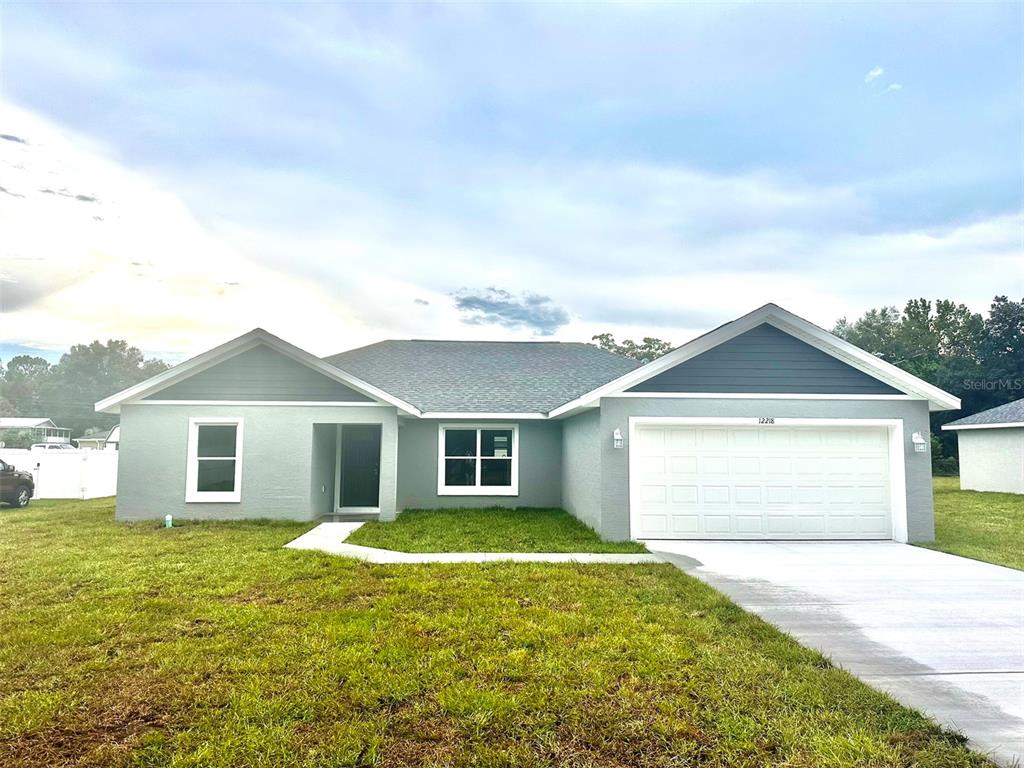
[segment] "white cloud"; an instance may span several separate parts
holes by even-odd
[[[882,92],[883,94],[886,93],[896,92],[902,90],[903,86],[899,83],[890,83]]]
[[[877,66],[868,71],[869,72],[865,75],[864,82],[866,83],[870,83],[879,77],[883,75],[885,71],[883,67]]]
[[[11,194],[0,194],[0,272],[18,282],[0,284],[5,341],[54,348],[95,338],[125,338],[151,352],[193,354],[258,325],[322,355],[386,337],[523,338],[526,331],[497,324],[466,325],[452,298],[453,292],[494,287],[517,294],[541,294],[570,314],[553,338],[581,341],[606,330],[621,336],[657,335],[678,343],[771,300],[827,327],[838,317],[918,295],[956,298],[982,310],[997,291],[1024,294],[1024,268],[1020,254],[1020,216],[1001,216],[933,231],[874,229],[871,197],[852,185],[815,185],[766,173],[726,175],[649,164],[614,163],[530,167],[496,160],[436,186],[439,199],[395,200],[346,180],[307,179],[298,171],[207,169],[190,179],[210,201],[234,193],[233,216],[259,197],[256,190],[274,190],[283,203],[309,213],[301,221],[196,217],[167,186],[110,161],[102,147],[87,145],[22,110],[7,109],[2,132],[26,138],[29,144],[0,140],[3,185]]]

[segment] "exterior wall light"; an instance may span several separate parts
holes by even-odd
[[[613,432],[613,449],[622,449],[624,444],[623,436],[619,428],[615,428]]]
[[[914,432],[911,439],[914,446],[915,452],[922,453],[927,453],[928,449],[928,442],[921,432]]]

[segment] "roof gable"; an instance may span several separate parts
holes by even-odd
[[[288,357],[263,343],[238,353],[208,368],[178,381],[144,398],[166,400],[307,401],[370,402],[371,398],[347,385]]]
[[[930,410],[947,410],[960,408],[960,399],[847,342],[774,304],[767,304],[752,312],[694,339],[660,358],[630,372],[552,410],[549,415],[555,417],[566,415],[580,408],[596,405],[602,397],[622,393],[681,363],[694,358],[762,324],[767,324],[790,335],[911,397],[928,400]]]
[[[118,413],[122,404],[146,400],[164,399],[149,397],[236,356],[260,346],[266,347],[373,400],[389,404],[408,414],[419,415],[419,411],[408,403],[346,372],[342,371],[307,352],[262,329],[258,328],[96,403],[95,409],[99,412]]]
[[[762,323],[696,356],[667,369],[625,391],[632,392],[777,393],[806,394],[900,394],[898,389],[767,323]]]

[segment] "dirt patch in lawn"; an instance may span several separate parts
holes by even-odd
[[[108,686],[74,709],[62,714],[51,726],[0,740],[0,764],[8,768],[23,768],[43,766],[50,768],[110,768],[128,764],[135,749],[146,734],[165,729],[168,725],[166,693],[152,685],[152,680],[140,679],[122,681],[118,686]]]

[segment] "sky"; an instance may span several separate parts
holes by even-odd
[[[35,349],[53,358],[74,343],[122,337],[152,355],[179,361],[259,325],[320,356],[387,338],[587,340],[600,332],[636,338],[651,334],[678,344],[772,300],[827,329],[839,318],[916,297],[955,299],[983,312],[996,294],[1024,297],[1024,4],[609,5],[232,3],[45,4],[4,2],[0,8],[0,357]]]

